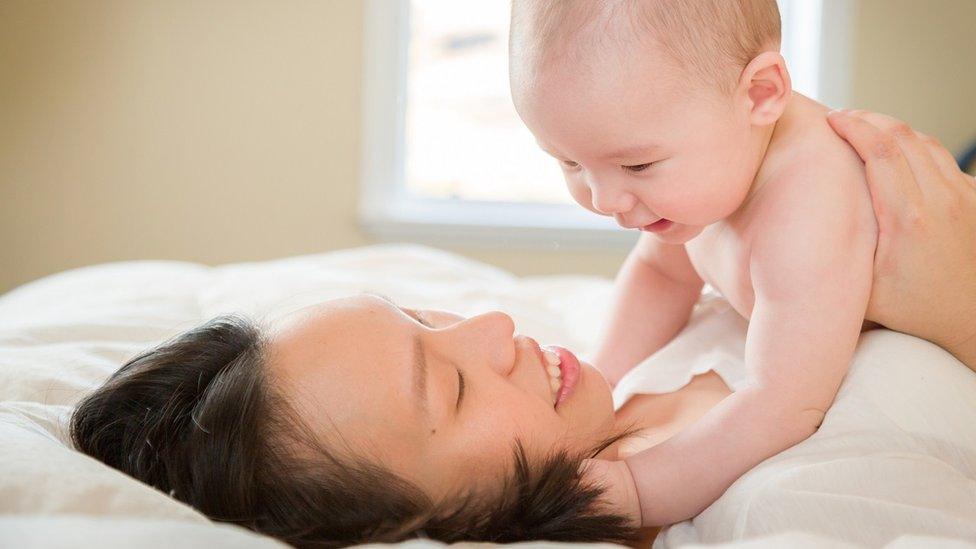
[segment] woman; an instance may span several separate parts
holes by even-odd
[[[504,542],[531,539],[627,542],[641,534],[615,506],[608,507],[603,483],[581,480],[578,470],[586,457],[610,463],[664,438],[695,419],[730,392],[716,373],[702,374],[674,393],[634,397],[614,415],[609,388],[599,373],[564,349],[556,349],[556,360],[528,337],[516,335],[510,318],[497,312],[466,319],[445,312],[403,310],[379,297],[361,296],[328,302],[298,312],[263,331],[237,317],[217,319],[127,363],[104,386],[80,404],[72,420],[72,436],[79,449],[198,508],[213,519],[237,523],[299,546],[334,546],[371,541],[394,541],[420,534],[449,542],[468,539]],[[840,114],[831,120],[865,157],[881,229],[874,306],[890,313],[890,326],[930,338],[972,366],[970,327],[956,315],[976,304],[976,293],[967,293],[974,278],[958,281],[959,275],[976,271],[971,234],[944,229],[954,223],[972,223],[976,206],[971,180],[951,171],[929,146],[917,147],[915,134],[881,128],[862,115]],[[917,193],[913,202],[921,228],[939,233],[945,246],[927,254],[946,269],[923,270],[896,263],[932,243],[892,229],[898,224],[877,180],[884,175],[893,188],[951,189],[964,209],[962,216],[940,216],[939,203],[926,210],[936,192]],[[930,289],[952,284],[962,308],[935,307]],[[880,136],[899,150],[869,145]],[[889,169],[900,160],[910,171]],[[638,430],[652,437],[625,438]],[[558,374],[547,367],[559,362]]]
[[[609,387],[597,371],[560,348],[561,375],[548,371],[556,359],[530,338],[516,334],[510,317],[496,311],[467,319],[446,312],[403,310],[383,298],[365,295],[326,302],[291,314],[264,331],[236,316],[216,319],[128,362],[104,386],[77,406],[71,430],[77,448],[191,505],[215,519],[241,524],[298,546],[326,546],[398,540],[420,534],[448,542],[468,539],[507,542],[527,539],[628,541],[637,533],[622,518],[600,510],[598,488],[582,485],[576,472],[584,456],[616,457],[614,443],[623,428],[615,422]]]

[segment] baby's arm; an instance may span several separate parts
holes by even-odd
[[[784,207],[779,214],[762,222],[770,227],[765,236],[754,242],[750,268],[756,297],[748,331],[745,360],[750,372],[750,385],[730,395],[695,424],[665,442],[625,460],[635,483],[643,526],[672,523],[692,517],[716,500],[737,478],[762,461],[813,435],[835,395],[851,361],[870,293],[875,235],[873,217],[866,220],[855,196],[835,185],[819,206]]]
[[[704,283],[694,270],[684,246],[665,244],[648,234],[641,234],[640,239],[621,268],[615,283],[615,297],[608,324],[601,343],[592,361],[613,386],[634,365],[667,343],[686,324]]]

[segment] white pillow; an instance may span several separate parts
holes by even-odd
[[[919,339],[887,330],[874,330],[861,336],[850,372],[818,432],[804,442],[761,463],[733,484],[721,498],[694,519],[670,527],[660,535],[654,547],[678,547],[690,543],[714,543],[768,536],[797,530],[823,537],[877,548],[906,536],[925,536],[929,542],[976,540],[976,374],[939,347]],[[716,329],[715,323],[695,322],[669,345],[668,352],[656,355],[643,364],[671,371],[705,356],[741,358],[746,325],[736,318],[719,316],[721,308],[710,311],[725,327],[709,337],[699,331]],[[653,363],[663,357],[678,364]]]

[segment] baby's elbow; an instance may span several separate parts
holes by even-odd
[[[810,437],[817,431],[824,420],[829,405],[824,405],[811,399],[801,397],[783,398],[781,394],[766,400],[767,416],[771,421],[771,430],[775,432],[774,436],[783,442],[784,448],[794,445]]]
[[[781,411],[782,437],[788,448],[799,443],[813,435],[824,421],[826,408],[822,408],[815,406],[793,406]]]
[[[796,417],[794,421],[798,442],[810,437],[817,431],[824,420],[826,414],[825,410],[815,407],[807,407],[796,412]]]

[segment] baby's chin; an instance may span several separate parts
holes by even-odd
[[[689,225],[675,223],[666,231],[658,233],[649,233],[655,238],[662,242],[675,245],[684,244],[690,241],[699,235],[704,230],[705,226]]]

